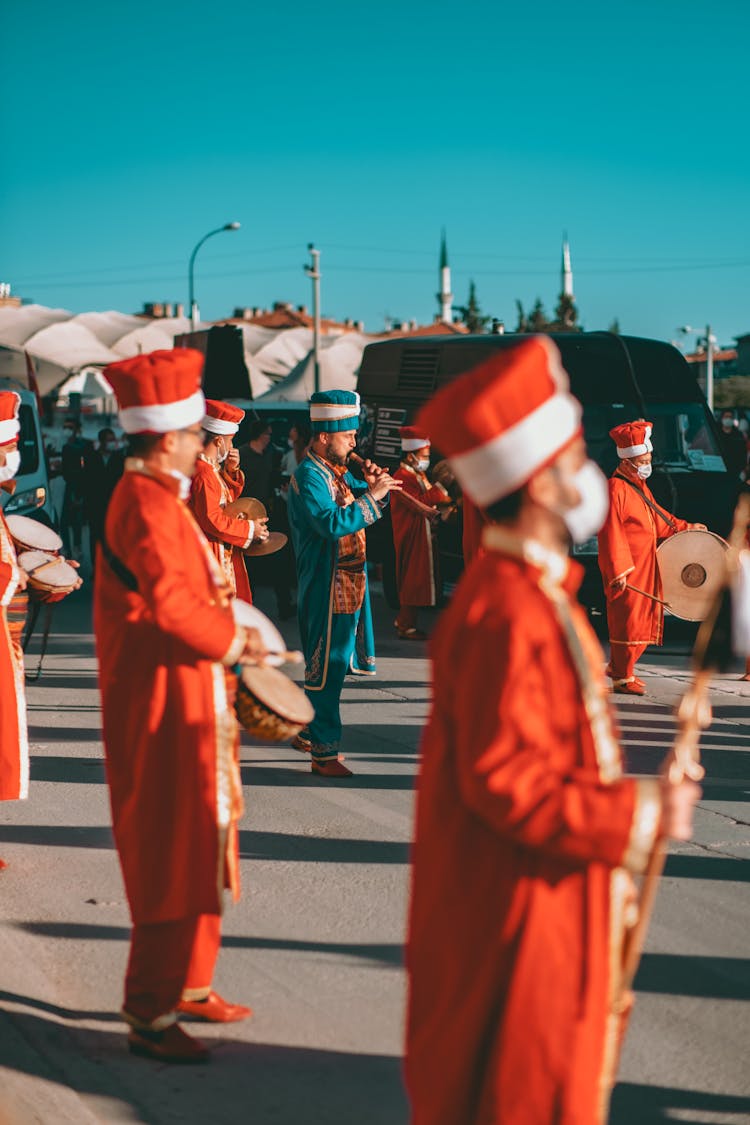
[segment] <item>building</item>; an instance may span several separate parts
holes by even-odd
[[[304,304],[295,306],[288,302],[276,301],[270,310],[259,307],[235,307],[232,317],[221,319],[213,323],[220,324],[251,325],[276,330],[299,328],[308,328],[312,330],[314,326],[314,319]],[[364,333],[364,323],[347,318],[341,322],[326,318],[321,318],[320,325],[322,334],[340,334],[349,332]]]

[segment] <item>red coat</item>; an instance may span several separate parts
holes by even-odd
[[[487,521],[482,511],[464,494],[462,504],[462,550],[465,567],[478,555],[482,553],[481,542],[482,533]]]
[[[656,597],[662,598],[662,586],[658,570],[656,550],[659,540],[688,529],[688,523],[665,512],[666,519],[657,516],[631,485],[616,474],[609,479],[610,506],[607,520],[598,536],[599,564],[604,584],[610,642],[634,645],[661,644],[663,629],[663,607],[649,598],[626,590],[618,595],[612,592],[612,582],[627,574],[628,583]],[[635,486],[654,504],[654,497],[645,482],[639,480]]]
[[[192,482],[189,504],[197,522],[209,542],[230,586],[237,597],[247,602],[252,603],[252,595],[242,548],[251,545],[254,530],[247,521],[227,515],[224,509],[226,505],[239,497],[244,486],[244,474],[240,471],[231,476],[226,472],[216,468],[206,460],[199,458]]]
[[[133,920],[137,923],[153,923],[220,911],[221,890],[236,869],[236,820],[242,808],[237,759],[238,731],[231,698],[234,679],[227,671],[242,650],[242,640],[234,625],[229,592],[209,548],[186,505],[178,497],[179,482],[169,476],[147,472],[140,461],[129,461],[108,508],[105,531],[108,547],[137,580],[137,592],[127,588],[100,551],[96,569],[94,619],[100,674],[104,744],[114,832]]]
[[[431,606],[436,604],[436,592],[439,586],[437,545],[432,521],[417,505],[422,505],[436,512],[437,503],[447,501],[450,497],[441,485],[431,486],[426,474],[402,463],[392,476],[403,483],[403,491],[390,493],[391,516],[396,557],[396,574],[400,603],[406,606]]]
[[[571,562],[566,588],[551,583],[560,611],[542,585],[542,570],[520,557],[521,544],[493,527],[483,555],[468,568],[437,628],[433,644],[434,704],[422,741],[407,964],[410,976],[406,1073],[415,1125],[597,1125],[605,1120],[607,1096],[612,1083],[616,1022],[609,1014],[622,950],[622,904],[630,881],[622,863],[641,870],[653,845],[660,807],[657,782],[624,779],[603,676],[601,649],[574,594],[583,571]],[[563,614],[578,643],[571,648],[560,622]],[[591,693],[589,714],[583,701],[582,681]],[[572,654],[580,646],[582,670]]]
[[[29,780],[29,760],[25,692],[25,677],[23,655],[18,643],[12,640],[8,625],[7,611],[17,587],[19,575],[15,549],[4,517],[0,511],[0,800],[15,800],[27,797]]]

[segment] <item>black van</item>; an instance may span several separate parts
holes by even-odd
[[[570,378],[572,391],[583,404],[584,431],[590,454],[609,476],[618,460],[608,431],[618,423],[642,416],[653,422],[654,461],[650,485],[658,502],[689,522],[702,522],[722,536],[728,533],[740,483],[729,475],[720,452],[718,427],[690,367],[677,349],[663,342],[602,332],[551,334]],[[487,359],[495,350],[510,348],[528,336],[500,335],[401,338],[369,344],[363,353],[358,386],[369,421],[364,452],[384,467],[395,468],[400,457],[398,426],[410,422],[418,409],[435,390]],[[603,597],[596,557],[596,538],[575,548],[587,572],[581,596],[583,603],[600,610]],[[460,521],[441,526],[441,558],[446,581],[455,581],[462,567]],[[369,553],[383,562],[386,594],[392,600],[390,528],[379,527],[387,521],[378,521],[378,535]]]

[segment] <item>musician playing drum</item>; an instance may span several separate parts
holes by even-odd
[[[16,603],[24,608],[25,575],[18,565],[16,553],[9,529],[0,508],[0,801],[25,799],[28,795],[29,763],[23,654],[20,645],[21,620],[18,628],[13,628],[9,618],[17,612]],[[0,489],[12,491],[15,486],[13,479],[20,465],[18,448],[20,395],[12,391],[0,391]],[[0,869],[6,864],[0,859]]]
[[[130,1027],[129,1050],[166,1062],[202,1062],[209,1052],[176,1023],[176,1013],[217,1023],[246,1018],[251,1010],[228,1002],[212,991],[211,980],[219,946],[223,886],[238,894],[237,822],[242,812],[241,785],[237,763],[238,730],[228,669],[265,651],[257,630],[235,625],[230,588],[207,542],[186,505],[196,461],[203,446],[204,397],[199,387],[204,359],[198,351],[183,348],[140,355],[111,365],[105,372],[120,405],[120,422],[129,439],[130,454],[109,506],[97,563],[94,615],[102,704],[103,736],[114,831],[133,925],[122,1015]]]
[[[649,644],[662,644],[664,610],[658,599],[663,598],[656,551],[660,540],[689,529],[705,530],[705,524],[691,524],[667,512],[657,505],[646,483],[652,472],[652,423],[639,419],[613,428],[609,434],[616,444],[619,464],[609,482],[610,507],[608,517],[598,536],[599,564],[604,584],[610,645],[610,660],[607,670],[614,693],[641,696],[646,692],[645,683],[635,675],[635,665]]]
[[[414,1125],[604,1125],[615,1062],[625,918],[631,883],[628,872],[642,871],[660,834],[688,838],[697,785],[625,777],[602,669],[602,651],[575,596],[583,569],[567,555],[571,539],[580,543],[596,533],[606,515],[607,481],[586,455],[579,403],[571,396],[558,351],[548,338],[540,336],[499,353],[441,389],[417,417],[451,464],[462,490],[487,515],[482,554],[467,568],[433,636],[433,703],[422,741],[407,965],[410,977],[406,1073]]]
[[[396,576],[400,606],[395,625],[399,638],[410,640],[425,640],[425,633],[418,628],[418,607],[436,605],[440,590],[438,547],[435,528],[439,515],[438,505],[450,502],[449,494],[441,484],[431,484],[427,475],[430,462],[430,439],[416,426],[403,426],[400,431],[402,455],[400,465],[393,478],[402,482],[402,491],[394,494],[391,504],[391,516],[396,559]]]
[[[268,538],[267,518],[250,521],[228,515],[225,507],[241,495],[245,484],[245,477],[239,466],[239,453],[233,446],[232,440],[244,416],[244,411],[229,404],[214,400],[206,400],[206,415],[203,420],[203,450],[198,459],[192,480],[189,504],[197,522],[210,543],[213,551],[234,594],[248,603],[252,602],[251,589],[242,549],[257,541]]]

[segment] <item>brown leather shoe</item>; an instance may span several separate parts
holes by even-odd
[[[337,758],[318,760],[312,757],[311,764],[311,772],[318,775],[333,778],[345,778],[353,776],[353,773]]]
[[[162,1031],[148,1031],[131,1029],[128,1035],[128,1049],[132,1054],[162,1062],[187,1065],[208,1062],[210,1055],[209,1050],[201,1043],[186,1033],[178,1024],[174,1023]]]
[[[293,737],[291,741],[291,746],[296,749],[308,753],[311,751],[312,741],[308,731],[303,730]]]
[[[228,1002],[212,990],[204,1001],[181,1000],[175,1009],[179,1014],[189,1016],[190,1018],[215,1023],[223,1023],[234,1022],[252,1017],[252,1008]]]

